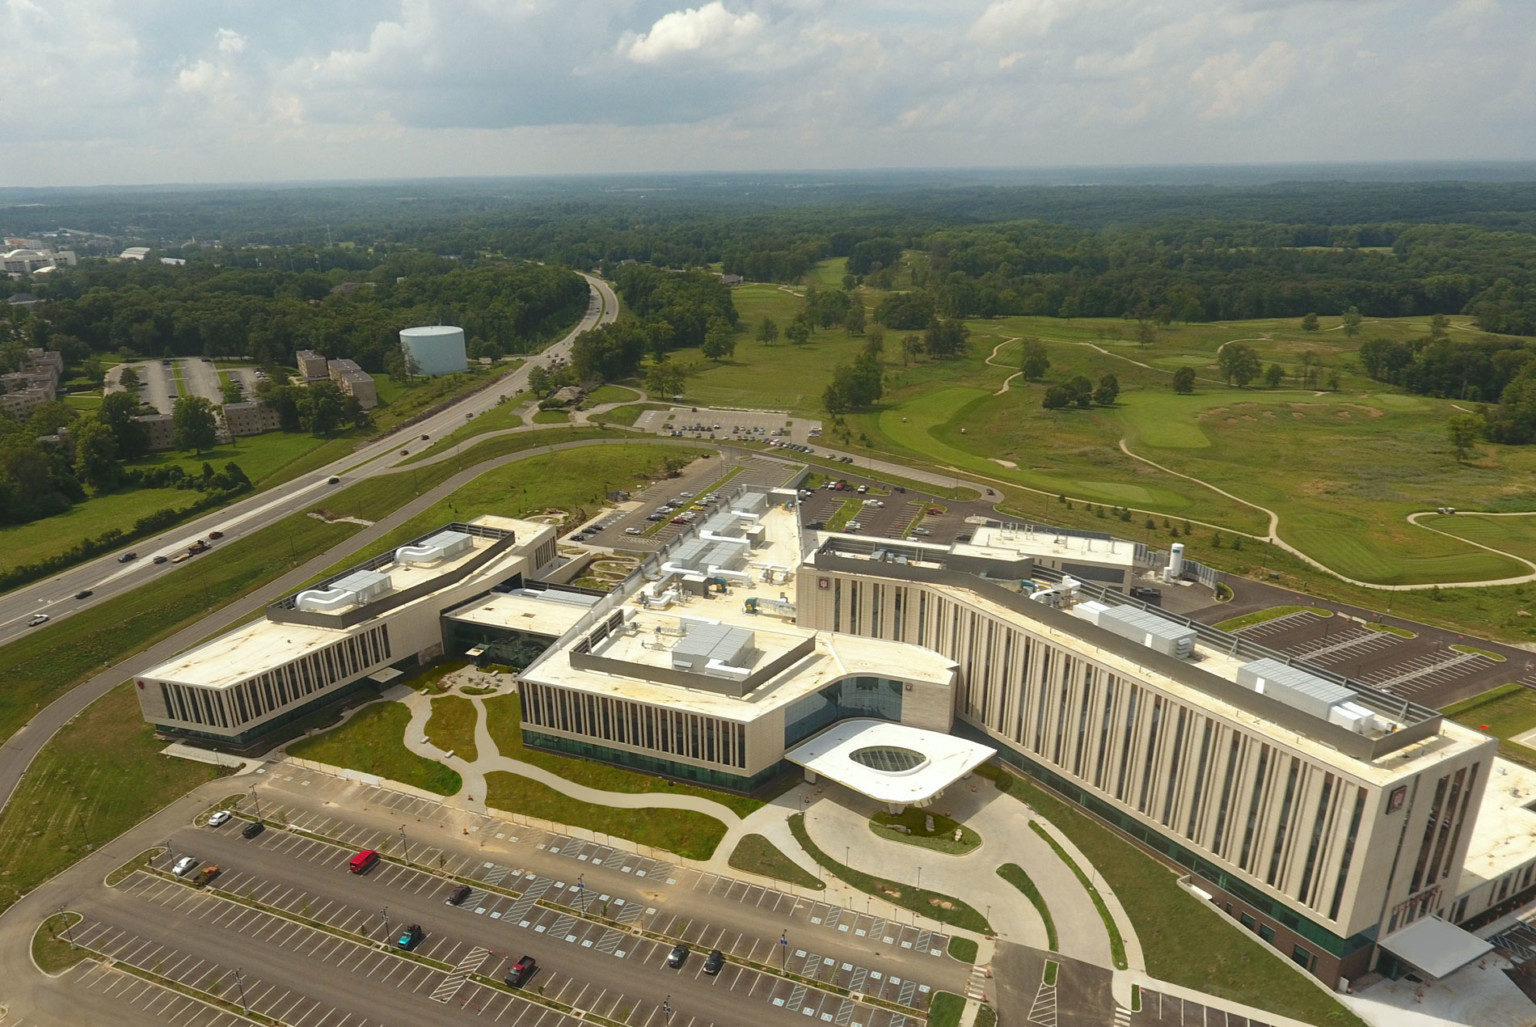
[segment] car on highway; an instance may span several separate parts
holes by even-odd
[[[243,838],[250,839],[256,837],[264,831],[264,824],[260,821],[253,821],[246,824],[241,833]]]
[[[122,554],[117,558],[117,562],[122,563],[130,562],[136,558],[136,553],[130,551]]]
[[[713,975],[717,974],[723,967],[725,961],[721,950],[717,948],[711,951],[702,969],[706,974]]]
[[[690,953],[689,947],[685,944],[679,942],[671,951],[667,958],[667,966],[674,968],[681,968],[687,960]]]
[[[28,626],[38,626],[49,621],[49,615],[40,613],[35,615],[27,621]]]
[[[90,597],[94,594],[92,589],[83,589],[74,594],[74,598],[78,600],[83,600]]]
[[[166,563],[169,559],[164,555],[158,555],[153,558],[152,563],[157,565]]]
[[[171,869],[172,875],[180,877],[184,876],[198,865],[198,858],[189,855],[178,859]]]
[[[515,988],[519,987],[529,979],[537,970],[537,964],[535,958],[528,955],[522,955],[508,970],[505,979],[507,986]]]
[[[446,904],[458,906],[468,897],[472,890],[470,886],[461,884],[455,888],[445,900]]]
[[[327,483],[332,485],[340,483],[341,479],[337,476],[330,476]]]
[[[220,539],[225,536],[222,531],[215,530],[208,533],[208,538],[214,540]]]
[[[411,951],[424,936],[424,932],[419,924],[413,923],[402,928],[395,942],[396,946],[403,951]]]
[[[227,810],[219,810],[210,816],[207,823],[211,827],[217,827],[222,825],[228,821],[231,817],[231,813]]]
[[[420,439],[424,441],[430,440],[430,436],[427,432],[420,435]]]

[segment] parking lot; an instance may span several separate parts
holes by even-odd
[[[948,546],[974,527],[966,519],[989,511],[979,503],[956,503],[855,475],[839,476],[834,473],[830,482],[845,484],[844,489],[816,487],[801,498],[801,518],[803,525],[829,524],[845,504],[853,504],[855,512],[852,518],[857,527],[844,526],[843,531],[875,538],[905,539],[916,531],[916,539]],[[863,484],[870,491],[860,494],[856,489]]]
[[[686,523],[673,523],[671,518],[692,510],[696,519],[707,516],[714,509],[695,509],[716,483],[733,471],[737,471],[724,486],[728,491],[745,485],[780,486],[797,472],[799,466],[779,459],[733,452],[724,460],[700,460],[688,466],[678,478],[655,482],[631,498],[623,508],[589,522],[580,532],[589,544],[642,553],[653,551],[687,527]],[[656,521],[649,518],[667,504],[677,504],[674,510]],[[594,536],[589,529],[595,524],[600,531]],[[642,533],[637,535],[627,532],[631,527]]]
[[[114,961],[117,970],[86,962],[70,972],[60,985],[122,998],[125,1022],[149,1022],[163,1012],[198,1025],[244,1021],[125,972],[130,969],[301,1027],[469,1020],[552,1027],[590,1015],[637,1027],[663,1023],[662,1001],[669,1001],[676,1027],[717,1023],[790,1023],[791,1014],[848,1027],[901,1027],[920,1019],[934,989],[959,990],[969,969],[946,956],[948,936],[735,878],[692,870],[597,839],[579,839],[447,806],[433,799],[284,764],[271,765],[259,789],[261,814],[273,826],[251,839],[242,837],[240,816],[218,827],[188,825],[159,834],[168,850],[114,888],[94,888],[69,903],[83,918],[74,930],[76,942]],[[525,953],[536,956],[539,969],[521,992],[498,986],[514,960]],[[182,858],[223,870],[202,888],[167,871]],[[365,845],[388,854],[365,874],[348,873],[350,856]],[[410,922],[424,932],[408,954],[393,942]],[[727,958],[718,975],[705,974],[705,956],[718,947]],[[666,966],[679,941],[692,949],[680,968]],[[447,901],[462,881],[472,889],[458,906]],[[855,992],[890,1004],[874,1007],[844,993]]]
[[[1462,697],[1507,681],[1521,681],[1536,688],[1536,679],[1530,666],[1510,666],[1477,653],[1458,651],[1433,638],[1409,638],[1368,628],[1354,619],[1339,615],[1325,617],[1303,610],[1238,630],[1241,636],[1423,705],[1439,707]]]
[[[814,446],[821,429],[820,420],[794,417],[784,412],[715,409],[696,407],[675,406],[665,410],[649,410],[642,413],[634,425],[638,429],[672,437],[765,442],[775,439]]]

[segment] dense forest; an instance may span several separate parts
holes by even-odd
[[[351,248],[210,250],[196,250],[185,265],[170,266],[150,261],[87,261],[65,274],[32,277],[23,287],[44,302],[29,313],[13,309],[14,339],[62,351],[70,364],[82,363],[92,354],[127,353],[154,356],[248,357],[262,364],[292,366],[294,351],[311,348],[334,358],[351,358],[370,372],[382,372],[404,326],[443,323],[464,326],[471,356],[495,357],[534,350],[579,318],[590,300],[586,282],[565,268],[525,262],[464,262],[413,251],[380,256]]]

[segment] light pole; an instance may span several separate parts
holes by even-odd
[[[248,1015],[249,1009],[243,988],[243,978],[241,968],[235,968],[234,973],[235,980],[240,997],[243,1012]]]
[[[584,874],[578,876],[577,888],[578,892],[578,908],[580,912],[585,913],[584,904]]]
[[[401,825],[399,831],[404,857],[407,862],[409,862],[409,850],[404,825]]]
[[[87,851],[92,851],[94,847],[91,841],[82,816],[77,809],[77,822],[82,832],[85,842]]]
[[[389,936],[389,922],[387,910],[387,905],[381,911],[381,917],[383,918],[385,939],[382,944],[387,948]]]
[[[673,1010],[670,1004],[670,995],[667,995],[662,1005],[662,1009],[664,1014],[664,1021],[669,1026]]]
[[[917,867],[917,881],[916,886],[918,890],[921,890],[921,878],[922,868],[919,864]]]
[[[70,932],[70,926],[64,906],[61,904],[58,908],[58,913],[63,924],[63,931],[72,951],[76,948],[72,940],[72,936]]]
[[[259,806],[259,802],[254,784],[250,788],[251,797],[253,801],[254,810],[257,821],[262,820]]]
[[[782,959],[781,968],[787,972],[787,930],[781,933],[781,947]]]

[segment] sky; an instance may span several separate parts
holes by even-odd
[[[636,172],[1302,163],[1344,161],[1536,159],[1536,0],[707,0],[396,0],[0,0],[0,186],[106,185]]]

